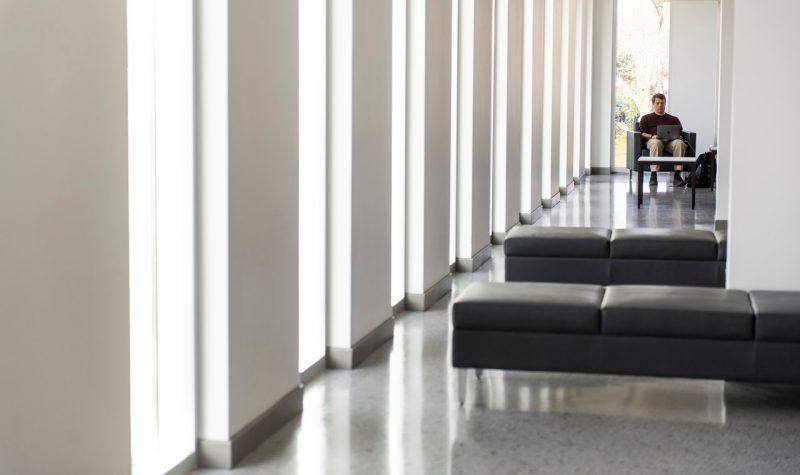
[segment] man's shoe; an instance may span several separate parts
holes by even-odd
[[[673,184],[672,182],[673,187],[682,187],[686,186],[686,182],[682,179],[680,172],[676,172],[673,179]]]
[[[649,186],[652,187],[656,187],[658,183],[657,182],[657,173],[655,172],[651,172],[650,178],[649,181]]]

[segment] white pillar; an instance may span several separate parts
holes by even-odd
[[[720,0],[719,65],[717,131],[717,171],[716,194],[716,209],[715,220],[722,226],[728,223],[729,215],[729,191],[730,187],[732,108],[733,68],[733,54],[734,0]]]
[[[796,134],[796,124],[792,119],[800,104],[800,99],[794,91],[800,71],[800,55],[795,54],[800,37],[797,21],[800,16],[800,3],[786,0],[767,0],[758,2],[736,1],[734,8],[733,92],[731,142],[730,220],[729,224],[728,287],[740,289],[800,290],[800,249],[797,245],[797,238],[800,233],[800,197],[791,181],[796,173],[797,158],[792,149],[792,141]]]
[[[198,12],[198,70],[199,264],[199,363],[198,456],[204,466],[229,467],[283,423],[301,411],[302,399],[298,373],[298,7],[295,0],[275,0],[270,2],[202,0]],[[261,417],[271,410],[271,418]]]
[[[544,208],[552,208],[560,201],[559,182],[560,159],[561,93],[561,76],[562,10],[563,0],[545,0],[544,69],[544,109],[542,155],[543,164],[542,169],[542,200]]]
[[[0,412],[0,473],[27,474],[58,473],[105,473],[126,474],[131,472],[128,187],[126,52],[126,1],[119,0],[62,2],[58,0],[6,1],[0,2],[0,152],[3,170],[0,180],[0,215],[4,221],[0,239],[0,379],[3,390]]]
[[[458,103],[457,222],[457,270],[464,272],[474,271],[491,256],[490,237],[490,204],[491,106],[492,2],[484,0],[459,0],[459,39]]]
[[[571,178],[578,185],[584,172],[583,167],[585,116],[583,112],[585,108],[585,90],[583,86],[585,81],[585,0],[576,0],[575,25],[573,38],[575,42],[574,51],[574,101],[573,116],[574,126],[572,131],[573,135]]]
[[[523,8],[523,74],[522,165],[521,220],[527,224],[536,222],[542,215],[542,130],[543,108],[544,54],[544,18],[545,0],[525,0]]]
[[[450,290],[449,245],[450,132],[451,52],[451,0],[408,0],[407,96],[406,231],[406,305],[412,309],[428,308]]]
[[[562,42],[561,61],[561,111],[559,171],[559,191],[563,197],[574,189],[572,174],[575,117],[574,112],[574,100],[575,84],[574,77],[575,38],[576,0],[563,0],[562,24],[561,37]]]
[[[391,130],[392,0],[337,0],[330,3],[329,162],[329,268],[328,275],[329,303],[327,357],[329,367],[354,368],[378,346],[391,337],[393,326],[390,301],[390,262]]]
[[[493,120],[492,198],[492,231],[493,241],[499,243],[503,241],[506,231],[519,222],[520,194],[521,181],[520,177],[522,101],[522,0],[496,0],[495,32],[495,46]]]
[[[591,167],[610,173],[613,166],[612,162],[614,142],[614,105],[615,47],[616,2],[604,0],[593,0],[592,78],[593,82],[591,97],[592,105],[591,128]]]
[[[583,0],[585,4],[585,69],[584,85],[585,97],[584,101],[585,107],[583,114],[584,118],[583,143],[583,165],[585,173],[591,174],[592,160],[592,147],[593,139],[592,135],[593,99],[593,86],[594,82],[593,69],[593,46],[594,0]]]

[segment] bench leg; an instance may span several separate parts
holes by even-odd
[[[457,389],[458,399],[459,404],[462,406],[464,405],[466,397],[466,386],[467,374],[468,370],[464,368],[456,368]]]

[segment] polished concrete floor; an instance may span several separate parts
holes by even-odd
[[[408,474],[639,473],[800,473],[800,388],[722,383],[718,381],[645,378],[549,373],[487,371],[482,379],[469,378],[466,406],[457,404],[455,374],[449,363],[449,295],[427,312],[406,312],[397,319],[394,340],[381,348],[355,371],[328,370],[305,387],[304,412],[244,460],[234,474]],[[648,226],[712,228],[713,224],[713,195],[707,190],[698,191],[698,210],[690,210],[690,192],[664,187],[645,197],[645,207],[638,211],[626,177],[592,177],[542,219],[541,224],[591,225],[621,227]],[[493,249],[493,259],[474,274],[456,274],[452,294],[456,295],[472,281],[502,280],[502,247]],[[230,472],[208,470],[196,472],[208,475]]]

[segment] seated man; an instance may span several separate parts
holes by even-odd
[[[641,117],[639,124],[639,128],[649,150],[651,156],[662,156],[665,149],[675,157],[679,157],[685,156],[687,144],[680,138],[669,141],[660,140],[657,136],[657,127],[661,125],[682,125],[678,118],[665,112],[666,102],[666,98],[664,94],[658,93],[653,95],[651,101],[654,112]],[[683,186],[686,184],[681,176],[682,167],[676,164],[673,186]],[[649,186],[657,186],[657,173],[660,168],[656,165],[652,165]]]

